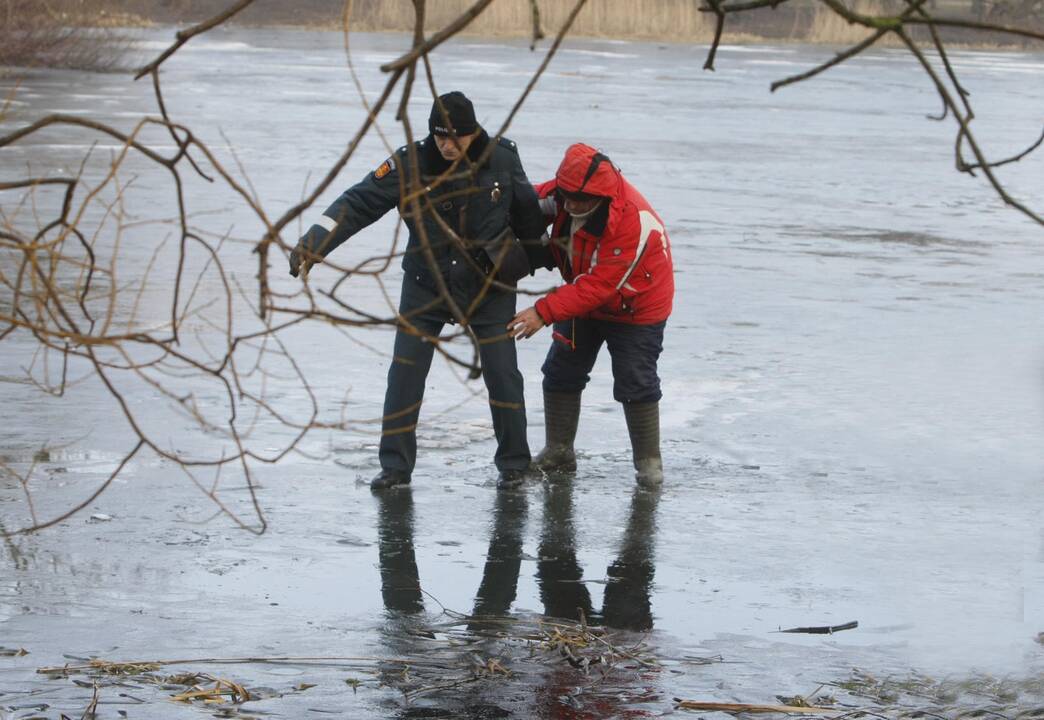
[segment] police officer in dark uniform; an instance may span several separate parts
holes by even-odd
[[[425,384],[434,351],[434,342],[444,325],[455,321],[454,311],[461,314],[477,337],[497,443],[495,462],[500,473],[498,487],[520,484],[531,458],[527,440],[522,374],[518,371],[515,344],[504,330],[515,313],[516,296],[511,286],[530,271],[522,241],[538,244],[545,227],[536,194],[523,169],[515,144],[505,138],[493,139],[478,125],[472,104],[461,92],[450,92],[435,100],[429,119],[430,136],[413,144],[418,173],[412,172],[409,147],[403,147],[360,182],[343,193],[300,240],[290,257],[290,272],[294,276],[397,206],[410,234],[402,265],[404,272],[399,310],[403,319],[397,330],[386,392],[379,455],[381,470],[370,484],[376,490],[409,483],[416,458],[416,427]],[[404,195],[414,188],[421,191],[419,217]],[[440,278],[456,308],[450,307],[440,293]]]

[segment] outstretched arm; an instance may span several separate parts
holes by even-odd
[[[300,239],[290,258],[290,274],[296,278],[303,269],[306,273],[311,265],[318,262],[350,237],[376,221],[399,203],[400,193],[398,157],[393,156],[367,175],[363,180],[347,190],[331,204],[318,220]]]

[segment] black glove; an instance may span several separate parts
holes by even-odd
[[[299,276],[302,262],[302,249],[299,243],[291,252],[289,256],[289,273],[295,278]]]
[[[315,230],[319,230],[321,234],[325,234],[325,230],[314,225],[311,230],[300,238],[296,246],[291,252],[289,258],[289,272],[294,277],[298,277],[302,272],[307,273],[317,260],[316,255],[310,248],[315,247],[314,240]]]
[[[490,268],[498,268],[495,278],[504,284],[515,285],[519,279],[533,273],[527,254],[519,240],[515,237],[514,233],[508,230],[496,239],[484,245],[483,249],[488,257]]]
[[[325,251],[316,251],[315,248],[324,248],[327,244],[330,231],[319,225],[315,224],[299,239],[296,246],[291,252],[289,258],[290,267],[289,271],[292,276],[296,277],[303,272],[307,273],[313,264],[320,261],[320,256],[326,255]]]

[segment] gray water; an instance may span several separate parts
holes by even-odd
[[[674,245],[677,295],[661,361],[666,484],[661,493],[635,493],[622,412],[612,399],[608,359],[602,357],[582,404],[580,469],[572,482],[531,482],[520,494],[497,495],[485,391],[446,363],[436,363],[428,383],[413,490],[375,499],[365,484],[375,469],[379,417],[392,334],[310,322],[279,333],[319,399],[319,420],[349,427],[311,432],[282,462],[254,466],[268,531],[259,538],[240,529],[173,464],[143,453],[84,511],[56,527],[4,543],[0,595],[0,645],[30,654],[0,658],[0,718],[80,714],[92,691],[33,671],[87,657],[127,660],[294,656],[436,659],[463,672],[478,658],[499,657],[515,673],[428,694],[408,704],[399,690],[446,680],[419,663],[412,681],[390,670],[381,679],[346,662],[175,666],[237,680],[262,695],[240,711],[276,717],[630,717],[671,711],[671,698],[764,703],[850,678],[853,667],[880,677],[1038,679],[1044,667],[1044,538],[1042,532],[1044,236],[1039,225],[1003,205],[986,183],[953,170],[954,124],[926,119],[940,109],[931,84],[902,50],[882,49],[804,84],[769,93],[769,82],[824,61],[835,49],[794,45],[721,48],[715,73],[703,72],[704,47],[576,40],[568,42],[509,129],[532,180],[550,178],[566,145],[581,140],[602,148],[660,212]],[[280,215],[324,174],[364,118],[338,33],[216,31],[191,42],[163,68],[166,97],[173,118],[191,127],[239,177],[245,173],[271,218]],[[37,345],[23,332],[3,341],[4,460],[25,473],[40,447],[52,448],[31,474],[33,508],[45,520],[85,499],[134,443],[119,408],[95,379],[54,400],[23,381]],[[974,124],[991,158],[1015,153],[1039,135],[1044,53],[960,51],[954,60],[979,114]],[[121,277],[132,283],[157,253],[135,322],[154,327],[169,315],[175,227],[175,212],[169,174],[133,156],[125,166],[127,221],[120,241]],[[91,117],[128,131],[155,108],[149,85],[122,76],[26,70],[0,129],[5,133],[54,111]],[[529,628],[545,614],[574,616],[577,605],[628,645],[644,638],[660,670],[624,663],[605,678],[573,669],[554,654],[452,622],[457,613],[507,614]],[[542,57],[520,41],[454,40],[432,56],[439,88],[466,90],[487,128],[498,128]],[[232,192],[190,177],[185,184],[192,225],[223,244],[222,265],[252,301],[260,223]],[[88,147],[97,141],[85,176],[99,178],[119,144],[85,130],[50,129],[0,151],[0,181],[77,170]],[[150,433],[185,458],[219,457],[225,442],[129,376],[125,398]],[[135,682],[103,688],[99,717],[189,717],[216,710],[166,703],[167,692]],[[371,102],[383,86],[379,67],[409,45],[404,35],[353,35],[352,58]],[[219,282],[205,275],[183,340],[187,353],[220,346]],[[391,110],[380,117],[391,146],[371,135],[305,221],[402,143]],[[520,344],[534,450],[543,440],[539,365],[550,341],[546,331]],[[264,392],[289,418],[307,420],[308,400],[286,363],[274,359]],[[997,172],[1015,197],[1043,211],[1044,175],[1040,153]],[[390,215],[337,252],[345,266],[387,252],[396,220]],[[240,470],[199,475],[243,521],[256,525]],[[21,483],[0,479],[0,520],[9,531],[28,524],[30,511]],[[198,378],[166,378],[171,387],[191,388],[203,413],[220,423],[229,408],[218,386]],[[272,457],[293,442],[293,431],[262,413],[246,443]],[[340,295],[387,317],[390,305],[373,279],[357,275]],[[774,633],[781,628],[851,622],[859,629],[823,636]],[[423,128],[431,98],[422,82],[409,108],[414,127]],[[235,300],[234,321],[241,332],[256,326],[245,299]],[[275,258],[273,286],[284,293],[299,288]],[[142,51],[158,54],[173,33],[149,31]],[[170,153],[170,139],[148,127],[141,137]],[[320,267],[311,283],[329,288],[338,274]],[[548,273],[525,282],[535,292],[556,282]],[[397,297],[398,269],[384,275],[390,297]],[[1016,704],[1042,705],[1041,694],[1023,693]],[[868,702],[827,686],[843,704]],[[57,201],[44,191],[36,199],[45,212]]]

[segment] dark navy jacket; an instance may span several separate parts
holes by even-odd
[[[546,226],[535,191],[524,171],[514,142],[500,137],[482,166],[474,167],[462,160],[452,174],[453,179],[435,182],[452,164],[441,157],[432,137],[415,143],[421,182],[425,189],[421,196],[422,222],[438,267],[455,299],[468,303],[480,289],[491,266],[484,248],[502,241],[509,227],[522,242],[538,244]],[[312,252],[325,256],[354,234],[373,223],[397,206],[410,233],[402,264],[405,272],[422,285],[432,290],[436,288],[429,263],[424,254],[418,224],[409,206],[401,202],[410,177],[408,147],[404,146],[383,164],[341,195],[299,241]],[[468,155],[473,161],[480,158],[492,140],[483,130],[468,148]],[[442,223],[456,234],[459,241],[447,233]],[[476,262],[470,264],[464,257],[465,252]],[[475,264],[484,269],[482,273],[476,271]]]

